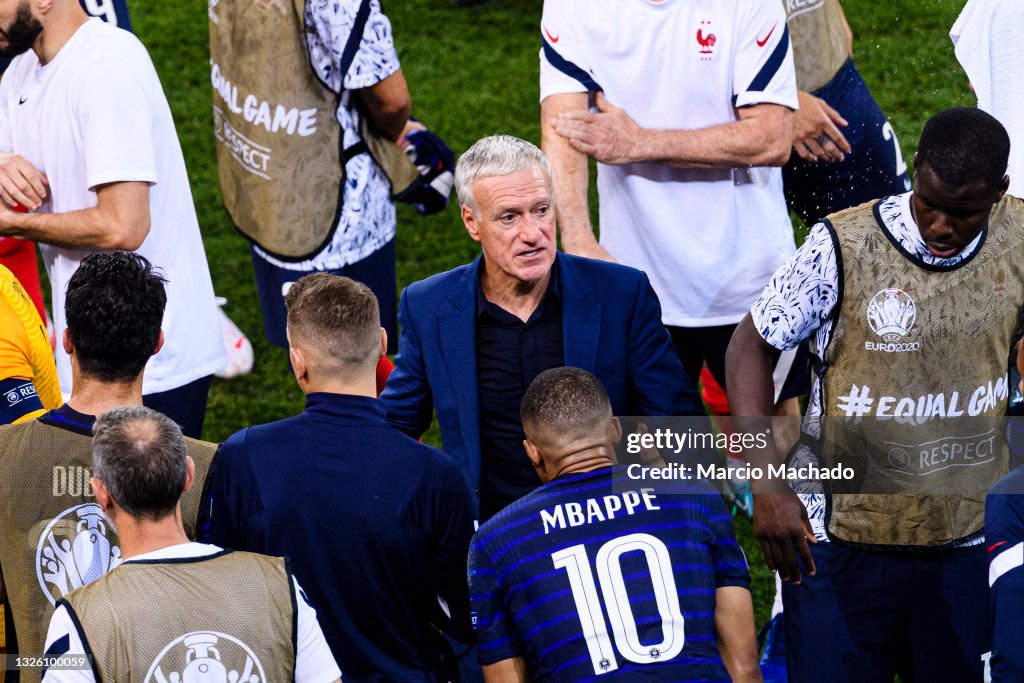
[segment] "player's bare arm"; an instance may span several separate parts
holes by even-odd
[[[838,127],[846,127],[849,123],[824,100],[804,91],[798,91],[799,109],[795,114],[793,148],[800,157],[806,161],[814,163],[822,161],[833,162],[843,161],[844,154],[852,152],[852,148]]]
[[[60,246],[134,251],[140,247],[150,231],[149,188],[148,182],[111,182],[96,188],[97,205],[91,208],[64,213],[27,214],[15,212],[0,206],[0,235],[17,237]]]
[[[558,134],[554,126],[555,121],[562,112],[585,110],[587,106],[588,94],[580,92],[551,95],[541,102],[541,148],[551,163],[556,202],[556,213],[562,248],[571,254],[611,261],[615,260],[607,250],[599,244],[594,235],[589,213],[588,197],[589,179],[588,159],[586,154],[571,146],[570,139]]]
[[[0,199],[9,206],[20,205],[28,210],[36,210],[46,199],[49,192],[47,179],[32,163],[17,154],[3,153],[0,156]]]
[[[400,69],[373,85],[356,91],[366,108],[366,112],[374,127],[391,140],[398,140],[405,131],[411,111],[411,100],[403,73]]]
[[[528,680],[525,660],[521,657],[516,657],[497,662],[493,664],[483,666],[482,669],[485,683],[524,683]]]
[[[751,595],[747,588],[738,586],[725,586],[716,589],[715,628],[719,652],[733,683],[759,683],[763,680],[758,663],[758,650]]]
[[[643,129],[623,110],[613,105],[599,92],[596,99],[598,111],[576,110],[564,112],[554,119],[555,132],[567,139],[573,148],[606,164],[622,164],[640,162],[662,163],[681,168],[733,167],[738,166],[782,166],[789,160],[793,128],[793,111],[786,106],[764,103],[736,109],[739,120],[694,130]]]
[[[808,544],[815,541],[804,505],[785,480],[769,477],[750,482],[754,496],[754,531],[761,545],[768,568],[777,572],[783,581],[799,583],[801,579],[801,560],[808,575],[813,575],[815,570]],[[774,388],[771,372],[778,352],[760,336],[748,312],[733,335],[726,355],[727,391],[737,426],[742,432],[770,429]],[[775,465],[781,462],[772,439],[768,439],[765,448],[746,449],[746,456],[751,465],[767,471],[769,465]]]

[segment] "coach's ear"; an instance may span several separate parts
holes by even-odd
[[[64,328],[62,338],[62,345],[65,353],[69,355],[73,355],[73,351],[74,349],[69,328]]]
[[[473,240],[477,242],[481,242],[481,239],[477,217],[473,210],[467,205],[461,205],[461,217],[467,231]]]
[[[158,338],[157,342],[151,355],[155,356],[158,354],[164,344],[165,338],[163,330],[161,328]]]

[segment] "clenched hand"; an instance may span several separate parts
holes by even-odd
[[[9,207],[15,208],[19,205],[29,211],[36,210],[46,200],[48,193],[48,180],[34,165],[22,157],[15,154],[0,155],[0,199]]]

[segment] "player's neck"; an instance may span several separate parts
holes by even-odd
[[[73,387],[71,396],[67,403],[74,410],[80,413],[97,417],[112,408],[124,406],[142,406],[142,380],[141,376],[131,383],[109,383],[86,377],[76,373],[73,378]]]
[[[512,278],[501,272],[491,272],[487,270],[488,265],[485,261],[485,270],[480,280],[481,288],[486,299],[524,322],[528,321],[543,299],[546,294],[551,281],[550,269],[540,280],[528,282]]]
[[[613,449],[605,446],[597,446],[574,453],[559,460],[557,464],[557,470],[553,478],[571,474],[581,474],[591,472],[601,468],[613,466],[616,462]]]
[[[59,52],[75,33],[89,18],[82,8],[76,3],[56,3],[46,16],[44,23],[44,29],[35,42],[33,48],[40,62],[44,66],[54,59]]]
[[[376,378],[374,374],[351,381],[342,381],[333,376],[326,376],[321,379],[299,380],[300,388],[304,394],[321,393],[361,396],[372,398],[377,398],[377,389]]]
[[[118,534],[123,558],[126,559],[172,546],[190,542],[184,531],[179,507],[174,514],[157,521],[141,520],[133,517],[122,511],[114,521]]]

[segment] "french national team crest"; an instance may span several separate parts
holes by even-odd
[[[715,34],[711,32],[711,20],[702,20],[696,34],[696,39],[700,56],[700,61],[706,61],[710,60],[714,53],[714,47],[717,41]]]
[[[161,651],[147,673],[143,683],[266,683],[266,676],[261,663],[250,648],[243,642],[227,634],[212,632],[191,632],[174,640]]]
[[[97,579],[121,563],[121,550],[116,544],[116,536],[97,503],[88,503],[75,506],[66,510],[49,522],[41,535],[36,551],[36,569],[40,588],[53,605],[68,593]]]
[[[880,291],[872,297],[867,307],[867,321],[873,331],[882,339],[883,343],[866,342],[865,348],[869,350],[878,350],[890,352],[907,351],[915,351],[920,349],[920,343],[904,339],[914,327],[917,313],[916,305],[912,297],[901,289],[889,288]]]

